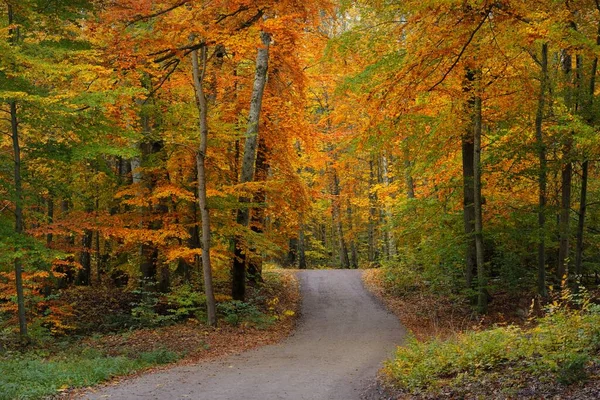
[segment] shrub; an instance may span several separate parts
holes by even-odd
[[[217,304],[217,310],[222,315],[225,322],[235,326],[245,323],[256,327],[260,329],[264,329],[273,324],[275,318],[260,311],[255,305],[245,302],[234,300],[231,301]]]
[[[498,370],[509,364],[515,368],[544,379],[552,379],[565,384],[577,382],[585,378],[585,366],[592,360],[600,346],[600,314],[592,310],[572,310],[560,307],[541,319],[536,327],[526,330],[513,326],[502,327],[479,332],[468,332],[457,335],[447,341],[435,340],[420,342],[412,339],[403,347],[398,348],[395,358],[386,364],[385,372],[395,384],[410,391],[416,391],[434,388],[441,379],[449,379],[456,384],[466,375],[476,376],[488,370]]]

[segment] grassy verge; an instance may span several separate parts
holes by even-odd
[[[287,336],[293,329],[299,303],[299,287],[295,276],[287,271],[264,271],[265,282],[248,288],[248,303],[234,302],[225,297],[220,304],[219,327],[209,328],[201,320],[192,318],[178,324],[129,330],[107,334],[97,334],[77,339],[69,338],[47,340],[24,351],[7,351],[0,355],[0,400],[11,399],[39,399],[62,393],[66,397],[77,389],[92,386],[120,376],[128,375],[156,366],[172,363],[178,360],[191,363],[219,358],[263,345],[274,343]]]
[[[6,356],[0,359],[0,400],[29,399],[39,399],[72,388],[87,387],[107,380],[120,375],[125,375],[149,367],[176,361],[179,357],[176,353],[161,349],[142,353],[136,356],[124,356],[110,357],[97,351],[84,351],[76,355],[67,353],[55,354],[51,356],[41,357],[35,353],[25,354],[17,356]]]
[[[433,330],[431,316],[412,315],[408,319],[410,328],[416,326],[420,335],[410,338],[385,365],[383,377],[392,398],[403,399],[451,399],[462,398],[503,399],[513,398],[524,399],[557,398],[596,399],[600,396],[598,381],[600,375],[600,307],[590,304],[589,297],[584,293],[576,295],[566,290],[559,294],[559,298],[547,307],[544,316],[533,318],[526,324],[519,326],[514,324],[494,325],[490,319],[484,323],[469,327],[466,323],[455,325],[455,330],[449,323],[455,316],[437,314],[436,322],[445,329]],[[400,310],[409,299],[412,304],[405,307],[435,309],[435,296],[407,294],[407,298],[389,293],[379,276],[380,272],[367,271],[365,283],[395,311],[403,322],[407,310]],[[429,332],[423,331],[423,326],[429,327]]]

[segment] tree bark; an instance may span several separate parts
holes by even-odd
[[[256,61],[256,69],[251,99],[244,151],[242,161],[240,179],[240,183],[247,183],[253,181],[254,177],[257,146],[258,144],[259,122],[260,115],[264,90],[266,86],[269,56],[269,51],[271,40],[270,34],[261,31],[261,38],[262,46],[258,51]],[[244,301],[246,288],[246,253],[241,235],[237,235],[234,239],[234,256],[232,270],[232,299],[237,300]],[[241,204],[238,210],[236,219],[238,224],[244,227],[249,227],[250,211],[247,205],[250,201],[249,197],[243,196],[238,200]]]
[[[392,227],[392,214],[388,206],[385,204],[384,209],[385,221],[387,225],[386,236],[387,241],[386,246],[388,259],[393,259],[396,257],[397,253],[395,237]],[[382,161],[382,176],[383,182],[386,187],[389,187],[392,182],[389,173],[389,161],[387,156],[383,155],[381,159]]]
[[[358,254],[356,244],[354,237],[353,217],[352,208],[349,198],[347,201],[347,210],[348,224],[349,230],[353,236],[350,242],[350,267],[358,270]]]
[[[404,139],[403,142],[404,168],[404,173],[406,188],[406,194],[408,199],[414,199],[415,197],[414,182],[413,177],[411,172],[412,164],[413,164],[410,158],[410,151],[407,139]]]
[[[587,188],[589,168],[589,161],[586,157],[582,164],[582,175],[580,197],[580,202],[578,222],[576,248],[575,273],[579,277],[583,274],[583,266],[584,232],[587,207]],[[594,103],[596,76],[598,65],[598,57],[595,57],[592,63],[588,93],[589,99],[587,103],[587,123],[591,126],[595,121],[595,116],[593,108]],[[600,24],[599,22],[596,40],[596,44],[600,46]],[[597,2],[598,9],[600,10],[600,3]]]
[[[375,225],[377,218],[377,211],[376,204],[377,200],[376,193],[374,193],[372,189],[375,183],[375,177],[374,164],[372,159],[369,162],[369,212],[368,235],[368,261],[371,263],[375,263],[377,259],[376,249],[375,232]]]
[[[475,240],[475,190],[474,186],[475,174],[474,164],[475,150],[473,143],[473,122],[471,119],[461,138],[462,156],[463,192],[463,220],[466,244],[465,261],[465,275],[467,288],[472,288],[477,266]],[[466,83],[464,89],[465,92],[472,93],[475,76],[473,72],[469,70],[466,74]],[[467,109],[472,111],[474,101],[473,96],[469,93],[469,100],[467,100]]]
[[[19,236],[24,234],[23,213],[22,203],[23,201],[23,196],[21,170],[21,150],[19,138],[17,111],[17,106],[15,100],[9,102],[11,123],[11,131],[14,159],[15,208],[15,233]],[[14,260],[15,281],[17,296],[18,315],[20,339],[25,344],[28,340],[28,335],[22,273],[22,264],[21,259],[18,255]],[[9,4],[9,23],[12,23],[12,6]],[[21,249],[15,249],[15,253],[21,251]]]
[[[207,308],[208,326],[217,326],[216,311],[216,304],[214,296],[212,280],[212,270],[210,254],[211,239],[210,214],[207,203],[206,178],[206,158],[208,134],[208,123],[207,102],[203,86],[204,75],[206,71],[207,55],[207,51],[206,46],[202,46],[201,52],[202,70],[200,70],[198,52],[197,50],[192,51],[191,55],[192,61],[192,71],[197,105],[199,113],[200,142],[196,156],[196,163],[198,179],[198,201],[201,215],[202,237],[202,258],[204,286]]]
[[[338,176],[336,171],[332,168],[332,213],[333,221],[338,238],[340,262],[342,268],[350,268],[350,263],[348,255],[348,251],[344,235],[341,212],[340,197],[340,189]]]
[[[473,136],[474,156],[473,160],[474,180],[473,185],[474,193],[473,200],[475,219],[475,233],[476,263],[478,286],[478,309],[479,313],[483,314],[487,312],[488,303],[487,280],[487,273],[484,261],[482,206],[481,185],[482,166],[481,165],[481,147],[482,125],[482,99],[478,93],[474,98],[473,119],[474,132]]]
[[[567,138],[562,150],[561,195],[561,202],[559,216],[559,246],[558,263],[556,273],[556,277],[559,282],[568,277],[569,244],[570,234],[570,213],[571,201],[572,179],[572,163],[570,159],[572,150],[573,140],[573,133],[571,132]],[[567,82],[570,83],[572,72],[572,57],[566,50],[562,50],[562,68]],[[572,111],[577,111],[577,102],[572,89],[567,87],[565,97],[565,102],[568,108]]]
[[[535,126],[539,165],[538,182],[539,201],[538,202],[538,228],[539,232],[538,255],[538,263],[537,284],[538,294],[543,297],[547,297],[546,284],[546,251],[545,246],[546,224],[547,182],[547,157],[542,128],[548,79],[548,43],[542,44],[541,65],[542,68],[540,90],[536,115]]]
[[[262,187],[257,190],[254,196],[253,203],[259,206],[252,208],[251,221],[251,230],[255,233],[262,234],[264,230],[265,220],[265,212],[266,192]],[[264,139],[259,137],[255,166],[255,181],[264,183],[267,179],[269,166],[267,158],[268,150]],[[258,253],[256,247],[249,248],[248,269],[248,280],[252,283],[262,282],[262,255]]]
[[[54,200],[52,195],[50,194],[47,200],[47,223],[51,225],[54,221]],[[53,240],[53,235],[51,231],[49,231],[46,235],[46,243],[47,247],[51,247]]]
[[[306,256],[305,252],[306,246],[306,242],[304,229],[305,229],[303,224],[301,223],[299,227],[298,250],[298,268],[301,269],[306,269],[307,267]]]
[[[23,195],[21,171],[21,150],[18,123],[17,108],[17,104],[15,100],[9,100],[12,145],[13,149],[14,165],[15,205],[15,233],[19,236],[24,234],[23,205]],[[22,272],[23,274],[21,258],[17,255],[14,260],[15,282],[17,297],[17,309],[20,339],[22,343],[27,343],[29,339],[28,334]],[[18,40],[18,28],[9,27],[9,45],[14,46]],[[14,24],[14,13],[12,4],[8,2],[8,23],[10,27]],[[18,253],[22,249],[13,249]]]

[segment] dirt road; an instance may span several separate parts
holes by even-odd
[[[402,341],[404,331],[395,317],[386,311],[363,287],[359,270],[312,270],[299,272],[302,296],[302,313],[297,330],[293,335],[279,344],[268,346],[214,362],[178,367],[128,380],[116,386],[102,388],[85,396],[90,399],[143,399],[260,400],[286,399],[293,400],[351,400],[363,398],[365,390],[373,381],[382,361],[392,353],[395,345]]]

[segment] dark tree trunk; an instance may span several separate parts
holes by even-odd
[[[297,263],[297,259],[299,240],[295,238],[290,238],[289,241],[289,248],[286,262],[287,266],[291,267],[295,267]]]
[[[252,209],[251,220],[250,226],[252,231],[257,234],[262,234],[264,229],[265,221],[265,211],[266,193],[264,188],[259,188],[254,196],[253,203],[259,206]],[[267,179],[269,166],[267,158],[268,152],[264,138],[259,137],[255,166],[255,182],[266,182]],[[252,283],[262,282],[262,256],[255,247],[249,248],[248,269],[248,280]]]
[[[473,288],[473,279],[476,274],[476,268],[477,264],[476,257],[475,228],[475,216],[474,197],[475,193],[474,182],[474,178],[475,174],[474,165],[475,152],[473,140],[473,133],[474,129],[472,115],[470,115],[470,121],[461,139],[462,154],[463,194],[463,206],[464,230],[466,243],[465,264],[465,273],[467,288]],[[473,84],[475,80],[475,73],[469,69],[466,74],[466,81],[464,91],[468,93],[467,109],[471,114],[474,107]]]
[[[21,172],[21,151],[19,139],[17,112],[16,101],[10,101],[11,132],[14,158],[14,174],[15,196],[15,233],[18,235],[24,235],[23,211],[22,204],[23,200],[23,196]],[[17,256],[14,260],[15,281],[17,296],[18,315],[20,339],[24,343],[28,341],[28,332],[27,328],[25,303],[22,274],[22,263],[21,258]],[[9,21],[12,21],[12,6],[9,4]],[[21,251],[21,249],[15,249],[15,251]]]
[[[582,173],[579,214],[577,232],[575,272],[579,278],[583,272],[583,267],[584,233],[587,208],[587,190],[589,167],[589,160],[585,159],[582,165]],[[594,106],[595,88],[596,76],[598,65],[598,57],[595,57],[592,63],[588,93],[589,98],[587,103],[586,118],[588,124],[593,125],[595,121]],[[598,27],[596,40],[596,44],[600,46],[600,23],[598,23]],[[596,3],[599,10],[600,10],[600,3]]]
[[[353,237],[350,241],[350,267],[356,269],[358,268],[358,255],[355,241]],[[350,232],[354,235],[353,218],[352,207],[350,202],[348,199],[347,204],[347,209],[348,225]]]
[[[307,267],[306,257],[305,250],[306,246],[305,239],[304,227],[301,223],[299,227],[298,250],[298,268],[301,269],[306,269]]]
[[[559,246],[558,263],[556,271],[556,277],[559,282],[564,278],[568,278],[569,242],[570,236],[570,214],[571,202],[572,180],[572,167],[571,156],[573,141],[573,132],[571,132],[567,138],[562,150],[561,194],[561,200],[559,216]],[[567,82],[571,82],[572,70],[572,57],[568,52],[563,50],[562,55],[562,68]],[[567,87],[565,97],[565,102],[571,111],[577,112],[577,101],[572,89]]]
[[[337,172],[332,169],[332,213],[333,221],[338,238],[339,252],[341,267],[344,268],[350,268],[350,264],[346,242],[344,236],[343,226],[341,213],[340,196],[340,187]]]
[[[50,195],[47,200],[47,223],[51,225],[54,221],[54,200],[52,196],[53,195]],[[46,243],[48,247],[51,247],[53,240],[53,235],[51,231],[49,231],[46,236]]]
[[[377,198],[376,194],[372,190],[375,184],[375,177],[374,164],[372,159],[369,162],[369,212],[368,235],[368,261],[371,263],[375,263],[377,259],[376,248],[375,229],[375,225],[377,221],[377,208],[376,206]]]
[[[548,79],[548,43],[542,44],[541,65],[542,68],[540,90],[536,115],[535,126],[539,165],[538,182],[538,191],[539,195],[538,210],[538,228],[539,232],[538,255],[538,265],[537,284],[538,294],[543,297],[547,297],[546,284],[546,250],[545,246],[546,224],[547,183],[547,152],[542,128]]]
[[[488,305],[488,292],[487,290],[488,280],[486,267],[484,261],[483,224],[482,214],[481,177],[482,173],[481,156],[482,116],[482,100],[478,92],[475,98],[473,111],[474,127],[474,157],[473,161],[474,169],[474,199],[475,223],[476,264],[478,287],[478,300],[477,304],[479,313],[483,314],[487,313]]]
[[[13,148],[14,174],[15,215],[15,232],[18,236],[24,234],[23,204],[23,195],[21,171],[21,152],[17,112],[17,104],[15,100],[9,101],[12,145]],[[22,275],[22,259],[18,256],[14,258],[15,283],[17,295],[17,310],[19,325],[19,332],[21,341],[26,344],[29,340],[27,326],[25,302]],[[12,3],[8,3],[7,8],[8,13],[9,37],[8,41],[11,46],[16,45],[19,35],[18,28],[12,27],[14,23],[14,16]],[[22,249],[15,249],[16,253]]]

